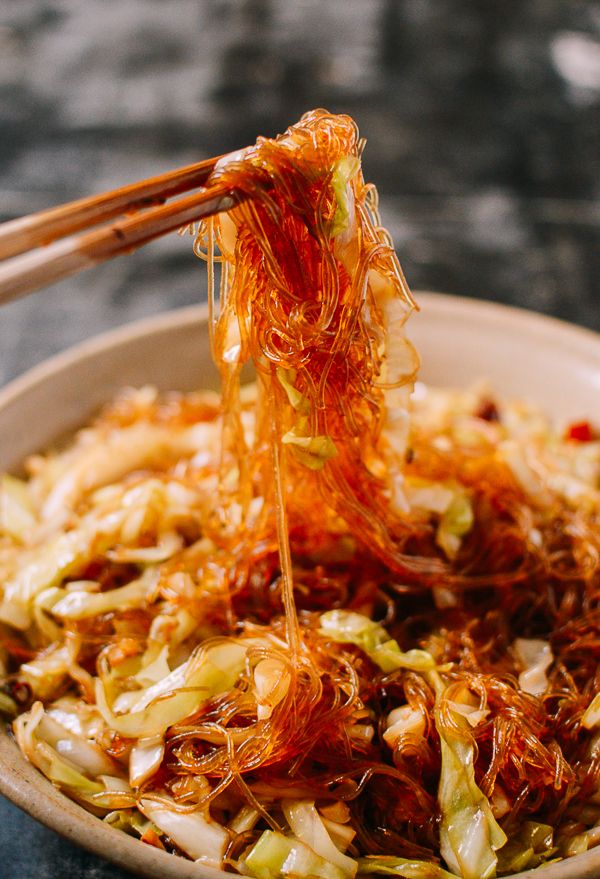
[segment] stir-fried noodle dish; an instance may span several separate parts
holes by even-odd
[[[417,381],[419,358],[404,332],[414,305],[388,235],[379,223],[375,190],[361,176],[362,142],[351,119],[315,110],[281,136],[220,160],[211,178],[238,191],[237,206],[195,228],[195,250],[208,264],[211,347],[221,378],[221,393],[159,394],[151,388],[124,391],[66,446],[26,461],[27,480],[5,475],[0,485],[0,703],[24,755],[54,784],[109,825],[173,854],[261,879],[288,877],[346,879],[372,872],[416,879],[487,879],[580,853],[600,842],[600,442],[587,421],[557,428],[526,402],[502,400],[482,384],[458,391],[429,389]],[[242,384],[241,371],[250,363],[256,381]]]

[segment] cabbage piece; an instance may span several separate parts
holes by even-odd
[[[24,680],[31,688],[33,695],[46,700],[52,697],[62,685],[72,665],[72,661],[67,646],[53,648],[34,659],[21,665],[18,675],[20,679]]]
[[[181,486],[166,485],[157,479],[149,479],[122,492],[120,488],[108,507],[99,512],[95,507],[79,520],[77,527],[57,535],[40,545],[23,552],[20,566],[16,573],[5,582],[3,596],[0,606],[0,619],[19,629],[27,629],[31,622],[31,602],[42,592],[57,585],[66,577],[98,555],[106,553],[118,541],[125,544],[137,543],[142,530],[156,529],[168,515],[173,503],[177,506]],[[171,552],[178,537],[174,534],[167,549]],[[165,547],[160,545],[160,554],[164,554]],[[149,562],[147,556],[143,563]]]
[[[345,823],[341,823],[328,819],[323,815],[320,809],[319,813],[324,826],[336,847],[342,852],[345,852],[356,836],[356,831],[349,825]]]
[[[63,619],[79,620],[110,612],[144,606],[157,581],[156,570],[148,569],[143,576],[124,586],[104,592],[92,593],[85,591],[69,591],[61,590],[61,597],[51,607],[51,614]]]
[[[471,530],[474,520],[473,508],[470,499],[464,492],[456,490],[452,501],[441,517],[436,534],[436,542],[444,552],[448,559],[454,559],[458,553],[464,536]]]
[[[488,800],[476,784],[474,772],[475,748],[471,739],[456,735],[446,729],[441,722],[438,707],[434,713],[441,748],[441,767],[438,796],[442,819],[440,829],[440,851],[448,867],[456,874],[466,879],[490,879],[495,876],[497,861],[496,851],[506,843],[507,838],[494,817]],[[466,726],[466,721],[455,713],[455,721]]]
[[[226,828],[210,818],[207,812],[182,813],[175,810],[175,802],[171,810],[164,803],[165,797],[158,803],[143,797],[138,806],[141,812],[191,858],[204,864],[215,867],[221,866],[230,837]]]
[[[234,833],[241,834],[253,829],[256,824],[260,820],[261,816],[259,811],[248,805],[244,805],[239,810],[235,816],[229,821],[228,828]]]
[[[295,426],[282,436],[282,443],[288,446],[298,461],[311,470],[321,470],[326,462],[337,454],[337,450],[332,438],[326,435],[311,436],[309,430],[308,417],[303,417],[298,419]]]
[[[14,724],[15,736],[20,747],[27,757],[52,783],[65,790],[70,796],[97,808],[112,809],[133,806],[133,795],[126,781],[113,775],[116,767],[106,758],[106,765],[98,752],[92,753],[90,744],[83,741],[75,743],[67,731],[56,733],[57,722],[46,717],[42,704],[34,702],[31,711],[18,717]],[[111,774],[96,775],[87,768],[101,768],[105,765]],[[90,779],[85,771],[95,776]],[[59,748],[66,752],[59,754]],[[79,761],[79,768],[73,761]],[[54,740],[54,746],[49,742]]]
[[[94,803],[103,807],[113,809],[122,808],[126,808],[133,805],[134,799],[132,788],[126,780],[120,776],[108,775],[99,775],[98,780],[105,786],[105,793],[95,796]]]
[[[104,785],[88,778],[72,766],[68,760],[61,758],[50,746],[44,747],[42,743],[36,747],[37,765],[49,780],[60,787],[66,788],[72,792],[87,798],[104,791]]]
[[[132,787],[136,788],[141,785],[157,771],[163,760],[165,747],[162,736],[158,736],[151,738],[142,738],[132,747],[129,758],[129,781]]]
[[[170,674],[170,670],[168,662],[169,652],[169,644],[162,646],[157,642],[151,642],[143,656],[141,662],[142,666],[139,672],[134,675],[135,680],[143,686],[146,687],[160,682]]]
[[[91,531],[78,529],[58,535],[46,543],[27,552],[17,573],[5,583],[3,597],[0,607],[0,619],[18,629],[23,630],[27,629],[31,622],[30,602],[41,592],[59,583],[80,565],[90,560],[93,553],[94,535]]]
[[[137,694],[137,700],[127,713],[117,714],[109,707],[103,683],[99,678],[96,682],[96,696],[98,708],[110,728],[129,738],[149,738],[163,734],[167,728],[193,713],[209,698],[232,688],[243,670],[246,656],[246,647],[233,641],[227,641],[213,646],[191,658],[162,681]]]
[[[123,809],[111,811],[103,818],[103,822],[107,824],[115,829],[137,837],[141,837],[153,826],[151,822],[142,815],[136,807],[131,809]]]
[[[596,825],[576,835],[566,839],[561,839],[560,852],[568,857],[585,852],[594,847],[600,844],[600,825]]]
[[[331,839],[313,802],[302,800],[290,800],[283,803],[283,813],[295,837],[310,848],[318,855],[339,868],[346,877],[355,877],[358,862],[339,851]]]
[[[144,565],[154,565],[168,560],[183,548],[183,538],[178,534],[171,531],[162,535],[156,545],[147,547],[123,546],[108,551],[107,556],[111,561]]]
[[[294,841],[275,831],[268,830],[263,833],[247,855],[239,863],[240,872],[247,873],[259,879],[277,879],[284,874],[282,868],[294,845]],[[334,867],[334,874],[326,879],[342,879],[342,873]]]
[[[304,879],[310,877],[318,877],[318,879],[344,879],[347,875],[342,869],[316,854],[313,850],[296,839],[287,837],[278,832],[266,830],[247,855],[239,863],[240,870],[259,879],[279,879],[279,877],[300,877]]]
[[[392,710],[388,715],[387,719],[386,730],[383,734],[383,738],[389,747],[393,748],[400,737],[408,734],[414,737],[421,738],[424,736],[426,725],[425,718],[423,712],[417,709],[412,708],[407,704]]]
[[[95,740],[104,730],[104,723],[95,705],[89,705],[74,696],[67,696],[54,701],[46,710],[47,716],[57,721],[63,728],[88,741]]]
[[[95,744],[86,740],[83,736],[78,735],[67,729],[46,712],[41,719],[36,729],[36,735],[54,748],[58,754],[68,759],[71,764],[80,771],[94,778],[101,775],[114,775],[117,767],[104,752]]]
[[[135,681],[139,672],[140,656],[135,656],[121,663],[107,674],[105,674],[103,665],[100,675],[105,685],[107,699],[114,699],[112,706],[113,713],[121,715],[131,711],[138,712],[145,708],[155,700],[165,696],[185,686],[186,678],[190,670],[189,660],[179,665],[158,681],[136,690],[126,689],[122,692],[119,692],[123,678],[130,678]]]
[[[405,491],[408,502],[411,508],[421,509],[441,515],[445,513],[450,506],[454,498],[454,491],[443,483],[430,482],[412,477],[405,480]]]
[[[60,477],[55,480],[43,506],[42,517],[48,521],[62,521],[85,493],[118,480],[131,471],[155,465],[162,466],[165,461],[192,454],[200,448],[211,447],[218,435],[216,425],[209,423],[199,423],[182,430],[142,422],[108,432],[89,429],[79,434],[76,444],[54,462],[60,469]]]
[[[586,729],[591,730],[600,725],[600,692],[592,700],[590,704],[584,713],[581,722]]]
[[[513,439],[508,439],[501,442],[497,448],[497,453],[506,464],[520,487],[539,508],[547,508],[551,503],[552,497],[546,486],[546,475],[540,472],[540,465],[538,460],[532,460],[532,454],[526,452],[520,443]]]
[[[331,179],[331,183],[337,203],[330,234],[335,237],[341,233],[347,231],[351,225],[352,213],[354,206],[353,190],[349,184],[352,179],[358,172],[360,168],[360,161],[358,157],[349,155],[338,160],[334,167]]]
[[[523,821],[517,831],[500,851],[498,865],[502,873],[512,873],[534,868],[550,858],[557,852],[553,838],[553,828],[549,825],[531,821]]]
[[[257,703],[257,720],[264,720],[270,717],[274,708],[284,699],[288,691],[291,679],[289,671],[281,660],[275,657],[269,657],[258,662],[253,671],[254,692]]]
[[[479,708],[477,705],[465,704],[453,701],[449,701],[448,704],[453,712],[460,715],[465,718],[471,727],[475,727],[489,716],[490,710],[486,708]]]
[[[381,342],[383,350],[383,360],[378,382],[384,388],[385,416],[379,444],[383,455],[391,498],[392,508],[401,513],[407,513],[409,508],[404,491],[404,480],[402,469],[408,439],[410,399],[420,362],[418,353],[405,334],[404,325],[414,306],[408,291],[403,291],[404,295],[399,298],[395,286],[389,278],[371,268],[368,273],[369,289],[381,314],[384,332]]]
[[[540,639],[533,639],[517,638],[513,644],[513,649],[519,661],[523,667],[523,671],[519,675],[519,685],[522,690],[530,695],[541,696],[548,687],[547,669],[551,666],[554,660],[552,650],[549,643]]]
[[[240,326],[240,320],[232,303],[228,302],[223,304],[223,308],[219,316],[219,326],[224,329],[223,335],[220,339],[220,356],[225,363],[234,364],[239,362],[242,351],[242,340]]]
[[[358,859],[358,876],[372,874],[372,873],[394,875],[407,879],[455,879],[455,876],[436,864],[422,861],[386,856],[369,856]]]
[[[353,611],[336,609],[320,615],[320,625],[322,633],[336,642],[354,644],[361,648],[373,662],[385,672],[390,672],[400,668],[405,668],[417,671],[428,671],[434,669],[435,665],[433,658],[427,651],[416,649],[403,652],[396,641],[390,637],[382,626],[363,615]]]
[[[296,379],[297,373],[296,369],[284,369],[278,366],[276,373],[278,379],[285,391],[289,401],[293,408],[302,413],[307,415],[310,410],[310,404],[307,398],[299,392],[293,384]]]
[[[0,713],[8,717],[15,717],[18,712],[17,703],[7,694],[0,690]]]
[[[14,477],[5,474],[0,477],[0,536],[3,532],[22,544],[26,541],[27,537],[36,523],[35,513],[33,503],[26,483]]]
[[[161,613],[154,617],[150,628],[149,641],[153,644],[164,644],[169,650],[169,654],[173,653],[179,645],[189,637],[194,632],[198,633],[198,620],[183,606],[178,609],[168,608],[169,612]]]
[[[44,590],[36,596],[32,603],[31,610],[33,624],[46,639],[47,643],[61,642],[63,637],[62,627],[51,616],[48,612],[51,610],[53,604],[59,600],[66,592],[57,587],[51,587]],[[78,582],[86,584],[86,588],[92,588],[92,581],[80,581]],[[99,591],[100,587],[99,583],[93,583],[93,587]]]

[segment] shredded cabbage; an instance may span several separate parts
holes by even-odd
[[[456,874],[448,872],[437,864],[416,860],[383,856],[369,856],[358,860],[358,869],[359,875],[377,874],[398,876],[404,879],[454,879]]]
[[[295,457],[305,466],[313,470],[321,470],[325,463],[337,454],[337,449],[331,437],[324,435],[310,436],[308,419],[303,417],[297,420],[295,426],[283,435],[282,443],[290,448]]]
[[[382,626],[365,616],[356,612],[344,610],[333,610],[320,615],[320,624],[322,632],[333,640],[342,643],[351,643],[360,647],[376,665],[386,672],[401,668],[406,668],[418,671],[425,671],[433,669],[435,665],[433,658],[427,651],[414,649],[403,653],[396,641],[390,638]]]
[[[461,546],[462,538],[471,530],[474,520],[473,510],[469,497],[463,492],[457,491],[449,505],[443,513],[438,526],[436,536],[436,542],[443,550],[448,558],[452,559],[456,557]]]
[[[351,179],[356,176],[360,168],[360,160],[354,156],[347,156],[340,159],[335,165],[332,176],[332,185],[337,203],[331,233],[334,237],[347,231],[353,216],[353,204],[354,200],[352,188],[348,185]]]
[[[600,692],[594,696],[594,697],[585,712],[582,718],[582,724],[586,729],[590,730],[594,729],[600,725]]]
[[[283,803],[283,813],[295,837],[311,849],[322,858],[340,869],[345,876],[353,878],[357,870],[357,864],[355,860],[340,852],[333,842],[313,802],[303,801],[289,801]]]
[[[246,857],[240,860],[239,867],[241,871],[259,879],[279,879],[279,877],[318,877],[318,879],[344,879],[348,874],[339,867],[317,854],[309,847],[293,837],[287,837],[278,832],[267,830],[261,836]]]
[[[520,638],[515,640],[513,647],[519,661],[524,668],[519,675],[519,685],[524,692],[537,696],[541,696],[547,688],[548,684],[547,671],[554,661],[552,650],[549,644],[545,640]]]
[[[440,851],[449,868],[464,879],[490,879],[496,875],[497,858],[496,851],[506,844],[507,837],[494,817],[488,800],[477,785],[474,773],[475,747],[467,734],[456,734],[447,729],[440,720],[439,706],[434,715],[441,746],[441,769],[438,796],[442,819],[440,827]],[[455,718],[460,726],[460,715]]]
[[[554,832],[551,826],[540,822],[524,821],[519,827],[499,853],[499,867],[503,873],[512,873],[534,868],[554,857],[557,851],[554,841]]]
[[[99,710],[110,728],[128,737],[142,739],[149,738],[162,734],[169,727],[192,714],[210,697],[227,691],[233,687],[243,669],[246,651],[242,643],[228,641],[201,651],[197,657],[193,657],[157,684],[137,693],[134,702],[125,714],[116,714],[109,706],[102,681],[96,680],[96,697]]]
[[[46,715],[40,702],[34,704],[29,713],[19,716],[15,722],[15,731],[18,743],[30,761],[41,770],[48,779],[75,798],[84,802],[97,809],[112,810],[132,806],[134,798],[127,782],[115,774],[117,768],[93,745],[80,740]]]
[[[5,473],[0,478],[0,535],[4,533],[21,543],[25,543],[29,535],[36,524],[34,505],[26,483]]]
[[[100,615],[118,609],[133,608],[141,606],[148,600],[151,592],[156,587],[157,579],[155,572],[151,570],[142,577],[129,583],[125,586],[102,593],[92,593],[88,591],[56,590],[53,595],[52,603],[47,603],[46,607],[53,615],[62,619],[79,620]]]
[[[143,797],[139,803],[139,809],[158,829],[164,833],[191,858],[205,865],[220,868],[229,840],[229,832],[216,822],[205,812],[180,813],[163,801],[159,803]]]

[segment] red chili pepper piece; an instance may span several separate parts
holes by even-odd
[[[594,439],[594,432],[589,422],[587,421],[582,421],[580,422],[573,423],[567,428],[566,435],[566,439],[581,442],[588,442]]]

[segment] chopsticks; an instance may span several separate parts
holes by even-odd
[[[82,199],[0,224],[0,297],[0,305],[111,258],[130,252],[152,240],[204,217],[231,208],[239,198],[225,186],[213,185],[165,204],[166,199],[204,186],[219,159],[213,158],[108,192]],[[115,222],[106,222],[129,214]]]

